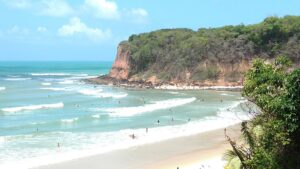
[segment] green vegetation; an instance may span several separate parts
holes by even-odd
[[[300,17],[296,16],[286,16],[282,18],[274,17],[269,17],[259,24],[244,26],[246,25],[228,26],[217,28],[212,28],[206,29],[202,28],[197,31],[186,29],[165,29],[147,33],[131,36],[128,41],[131,53],[131,66],[130,75],[148,72],[148,75],[154,74],[166,81],[171,79],[186,80],[186,71],[191,73],[190,79],[195,81],[200,80],[214,80],[223,75],[227,81],[235,81],[242,78],[245,70],[237,67],[241,62],[249,62],[254,58],[258,56],[265,59],[273,58],[278,55],[283,55],[287,56],[297,64],[300,59]],[[229,69],[226,73],[220,69],[220,65]]]
[[[242,123],[242,131],[246,145],[238,145],[229,138],[231,137],[227,137],[234,150],[227,152],[227,158],[229,162],[227,168],[230,169],[234,169],[232,164],[238,164],[238,168],[253,169],[296,169],[300,167],[300,82],[300,68],[293,70],[290,69],[291,62],[287,58],[280,56],[271,64],[264,63],[264,60],[260,59],[255,60],[252,67],[247,73],[243,91],[243,95],[258,106],[262,110],[251,121]]]

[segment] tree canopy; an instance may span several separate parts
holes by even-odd
[[[300,97],[300,68],[292,70],[290,68],[291,62],[287,58],[280,56],[272,64],[268,63],[261,59],[255,60],[251,69],[247,72],[244,85],[243,95],[258,106],[259,106],[261,110],[260,114],[256,115],[248,124],[250,127],[241,131],[244,133],[248,133],[245,137],[245,141],[249,145],[235,151],[242,154],[242,158],[240,160],[244,168],[251,169],[274,169],[299,168],[300,164]],[[238,154],[234,152],[231,154]],[[242,151],[246,149],[248,151]]]
[[[294,62],[298,63],[300,59],[300,17],[296,16],[286,16],[282,18],[274,17],[269,17],[259,24],[249,25],[226,26],[218,28],[201,28],[196,31],[189,29],[166,29],[130,36],[128,43],[130,47],[131,59],[131,68],[130,75],[141,73],[147,74],[157,74],[162,80],[179,79],[186,79],[185,71],[191,72],[193,80],[217,79],[221,71],[217,63],[227,64],[229,66],[235,63],[240,63],[243,61],[249,61],[256,57],[267,59],[273,58],[278,55],[283,55],[287,56]],[[227,78],[234,80],[241,78],[244,72],[239,72],[239,70],[232,70],[232,72],[226,74]]]

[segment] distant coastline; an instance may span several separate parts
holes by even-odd
[[[208,84],[202,83],[171,83],[173,82],[167,83],[154,83],[143,81],[131,81],[124,79],[120,79],[120,80],[110,77],[107,75],[103,75],[95,78],[84,79],[83,81],[89,83],[97,85],[106,85],[119,87],[128,88],[137,88],[148,89],[169,90],[226,90],[235,91],[239,91],[244,87],[241,85],[234,85],[228,84],[220,85],[216,85],[212,83]]]

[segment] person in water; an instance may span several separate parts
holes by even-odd
[[[137,137],[133,134],[129,136],[133,139],[134,139]]]
[[[160,122],[158,119],[157,121],[158,125]]]

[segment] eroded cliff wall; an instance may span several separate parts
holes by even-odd
[[[120,45],[118,46],[116,58],[110,71],[109,76],[109,77],[114,78],[118,80],[123,80],[128,79],[129,75],[130,65],[129,61],[130,57],[130,54],[129,45],[125,43],[120,43]]]

